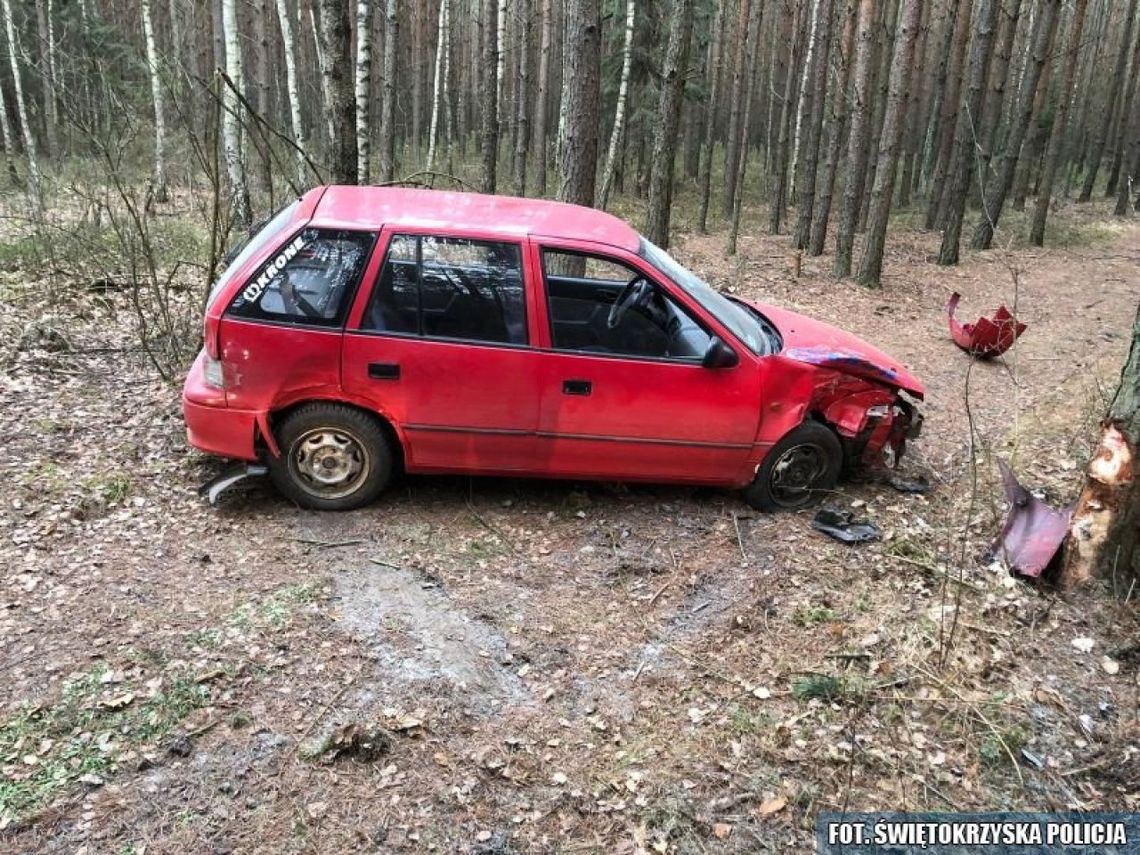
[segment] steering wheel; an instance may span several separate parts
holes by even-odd
[[[612,330],[618,326],[628,309],[642,304],[647,297],[652,294],[652,287],[648,281],[642,277],[638,276],[630,280],[624,287],[611,307],[607,320],[607,328]]]

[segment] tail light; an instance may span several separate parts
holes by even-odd
[[[203,364],[203,376],[205,381],[208,385],[217,389],[224,390],[225,386],[223,366],[219,360],[207,352]]]
[[[216,316],[208,309],[204,324],[204,347],[206,352],[212,359],[216,360],[220,358],[220,344],[219,340],[220,318]]]

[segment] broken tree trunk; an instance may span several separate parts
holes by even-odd
[[[1096,577],[1112,580],[1118,593],[1127,593],[1140,577],[1140,486],[1137,482],[1137,453],[1140,448],[1140,308],[1134,322],[1130,351],[1121,370],[1120,384],[1101,427],[1100,441],[1086,471],[1086,481],[1072,518],[1060,580],[1062,585],[1071,586]]]

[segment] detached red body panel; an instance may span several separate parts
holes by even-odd
[[[850,462],[877,462],[888,448],[897,456],[921,420],[911,399],[922,399],[924,386],[902,364],[848,332],[774,306],[733,301],[714,291],[619,220],[598,211],[538,200],[374,187],[316,188],[275,217],[235,258],[212,292],[205,322],[206,345],[185,382],[184,407],[190,444],[212,454],[246,461],[277,456],[273,424],[291,409],[311,401],[339,402],[371,413],[388,427],[407,471],[748,485],[771,448],[806,419],[832,428]]]
[[[1057,511],[1033,495],[1019,483],[1006,463],[999,459],[998,466],[1010,508],[1002,531],[989,550],[990,557],[1001,557],[1010,569],[1020,575],[1034,578],[1039,577],[1052,562],[1067,534],[1073,510],[1072,505]]]
[[[975,356],[982,358],[991,358],[1006,352],[1027,328],[1025,324],[1017,321],[1003,304],[993,314],[992,318],[980,317],[976,323],[961,323],[955,317],[955,312],[962,296],[955,291],[948,302],[947,309],[948,321],[952,338],[958,346]]]

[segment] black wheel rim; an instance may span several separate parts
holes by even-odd
[[[827,453],[822,447],[813,443],[805,443],[790,447],[783,452],[772,468],[769,480],[769,492],[774,502],[785,508],[801,507],[811,502],[815,490],[820,489],[820,481],[829,470],[829,461]]]

